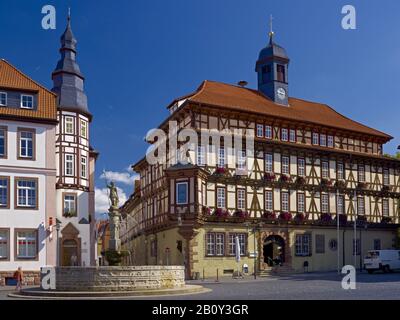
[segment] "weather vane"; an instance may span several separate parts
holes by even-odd
[[[270,27],[270,29],[269,36],[271,40],[274,34],[273,27],[273,17],[271,13],[270,18],[270,22],[269,20]]]

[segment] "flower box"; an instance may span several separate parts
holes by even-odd
[[[322,213],[320,217],[320,221],[324,223],[327,223],[332,222],[332,218],[331,214],[327,213]]]
[[[367,221],[367,217],[364,215],[357,215],[357,220],[361,222],[366,222]]]
[[[392,218],[390,217],[382,217],[381,223],[387,224],[385,223],[391,223],[392,222]]]
[[[217,217],[228,217],[230,216],[228,211],[225,209],[221,208],[217,208],[214,212],[213,215]]]
[[[335,186],[335,187],[340,189],[344,189],[346,186],[345,180],[341,179],[340,179],[336,181]]]
[[[264,174],[264,180],[268,182],[272,182],[276,180],[276,177],[274,173],[271,173],[267,172],[265,173]]]
[[[247,218],[249,217],[249,213],[246,211],[240,210],[236,210],[238,211],[235,211],[233,215],[234,217],[243,218]]]
[[[339,217],[339,224],[341,225],[345,225],[347,222],[347,215],[345,214],[340,214]],[[336,215],[335,220],[337,223],[337,217]]]
[[[384,193],[389,192],[390,191],[390,187],[388,185],[384,185],[383,187],[382,185],[381,192]]]
[[[306,218],[304,214],[305,213],[297,213],[294,218],[295,221],[298,222],[303,222]]]
[[[296,183],[298,186],[302,186],[306,184],[306,181],[304,177],[301,176],[297,177],[296,182]]]
[[[292,182],[292,178],[288,175],[284,174],[283,173],[280,177],[279,181],[283,183],[288,183]]]
[[[275,212],[271,211],[264,211],[263,217],[269,220],[275,220],[277,217]]]
[[[327,187],[331,187],[333,183],[332,184],[332,180],[326,178],[322,178],[321,181],[320,185],[323,186]]]
[[[279,216],[279,220],[288,222],[288,221],[292,220],[292,214],[289,212],[281,212]]]
[[[217,167],[214,173],[218,175],[224,175],[228,172],[227,168],[223,167]]]
[[[202,210],[203,215],[209,216],[209,214],[210,216],[212,212],[211,208],[204,206],[203,205]]]
[[[368,183],[363,182],[359,182],[357,185],[357,188],[363,190],[367,189],[368,187]]]

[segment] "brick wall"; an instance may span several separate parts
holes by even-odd
[[[36,285],[40,285],[40,272],[38,271],[23,271],[24,276],[23,285],[26,285],[31,286]],[[5,286],[5,281],[6,277],[13,277],[15,270],[13,271],[0,271],[0,286]]]

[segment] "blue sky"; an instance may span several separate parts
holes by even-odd
[[[205,78],[234,84],[239,80],[247,80],[250,87],[256,88],[255,60],[267,41],[269,15],[273,13],[276,42],[285,47],[291,60],[289,71],[289,92],[290,96],[326,103],[345,115],[394,136],[394,140],[385,146],[385,152],[395,153],[400,140],[398,125],[400,114],[398,104],[400,100],[400,4],[399,0],[373,1],[350,1],[230,0],[213,0],[191,1],[186,0],[122,1],[56,1],[0,0],[0,55],[37,81],[51,89],[51,74],[59,57],[59,38],[64,30],[67,8],[71,6],[73,31],[78,40],[78,62],[86,78],[85,88],[94,118],[91,128],[92,145],[101,152],[97,165],[96,186],[104,189],[104,180],[99,178],[103,169],[122,174],[119,185],[128,196],[132,190],[127,167],[143,156],[148,145],[142,140],[148,130],[157,126],[167,115],[166,105],[175,98],[193,91]],[[47,4],[55,5],[57,12],[57,30],[43,30],[41,26],[41,7]],[[357,30],[343,30],[341,26],[341,8],[348,3],[354,5],[357,13]]]

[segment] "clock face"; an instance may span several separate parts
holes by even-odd
[[[286,96],[286,92],[285,89],[281,88],[278,88],[277,90],[277,94],[279,99],[284,100]]]

